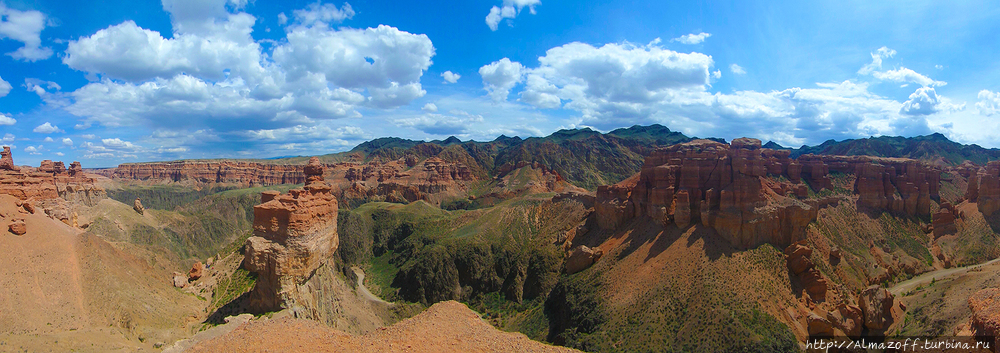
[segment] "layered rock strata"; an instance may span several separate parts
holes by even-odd
[[[308,280],[316,269],[333,255],[338,246],[337,221],[338,203],[332,192],[332,187],[324,181],[323,172],[324,168],[314,156],[303,169],[306,181],[305,188],[290,190],[288,194],[280,194],[276,192],[263,192],[260,204],[254,207],[253,235],[248,240],[243,264],[246,269],[259,275],[256,284],[250,295],[249,305],[251,309],[259,312],[277,310],[290,298],[296,286]]]
[[[851,156],[830,156],[804,155],[792,160],[788,151],[761,148],[760,140],[741,138],[727,144],[706,140],[698,140],[658,149],[646,158],[640,173],[618,184],[599,187],[597,193],[596,215],[599,227],[612,229],[631,219],[642,216],[649,217],[666,225],[673,224],[681,228],[694,224],[712,227],[737,247],[751,247],[766,243],[787,246],[803,236],[805,227],[816,218],[818,208],[839,202],[838,198],[812,198],[808,190],[820,191],[834,188],[831,173],[855,174],[854,190],[859,207],[889,211],[901,215],[931,217],[931,201],[939,201],[940,170],[914,160]]]
[[[106,192],[100,187],[95,185],[94,179],[83,173],[79,162],[73,162],[68,170],[62,162],[42,161],[41,166],[37,168],[26,167],[20,168],[14,166],[9,147],[5,147],[0,158],[0,194],[6,194],[11,195],[21,200],[45,200],[60,199],[70,202],[78,202],[91,206],[106,197]]]
[[[991,161],[985,166],[970,174],[968,178],[968,188],[964,197],[971,202],[976,202],[979,210],[985,216],[990,216],[1000,209],[1000,161]]]

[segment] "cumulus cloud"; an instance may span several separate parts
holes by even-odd
[[[438,111],[438,110],[437,106],[433,103],[426,103],[422,108],[423,111],[426,112],[433,113]]]
[[[735,63],[730,65],[730,71],[734,74],[738,75],[742,75],[746,74],[746,73],[745,69]]]
[[[620,119],[643,123],[655,109],[655,103],[674,100],[694,92],[703,92],[709,83],[710,75],[709,69],[715,64],[710,56],[699,53],[679,53],[654,45],[638,46],[628,43],[614,43],[596,47],[583,43],[576,42],[550,49],[539,59],[540,67],[528,70],[525,89],[521,92],[521,100],[540,108],[557,108],[561,101],[568,101],[564,107],[580,111],[586,120],[597,120]]]
[[[353,17],[355,13],[350,4],[344,3],[342,7],[338,9],[334,4],[321,4],[317,2],[308,5],[306,9],[294,10],[293,14],[296,21],[304,25],[311,25],[319,23],[329,24],[342,22]]]
[[[294,19],[286,29],[286,38],[267,53],[250,35],[256,19],[245,13],[231,13],[246,3],[216,0],[194,5],[166,0],[163,8],[170,12],[174,32],[171,39],[129,21],[103,29],[94,34],[69,43],[63,62],[74,69],[94,74],[97,78],[80,89],[64,94],[67,111],[85,119],[80,125],[85,128],[94,123],[106,126],[147,125],[156,128],[207,128],[225,133],[234,130],[286,127],[322,119],[359,117],[358,108],[363,106],[391,110],[426,95],[419,80],[430,65],[435,49],[427,35],[409,33],[386,25],[366,29],[332,28],[331,24],[354,16],[354,10],[346,3],[340,7],[315,3],[294,12]]]
[[[461,75],[454,73],[450,71],[446,71],[440,75],[443,77],[445,83],[457,83],[457,82],[461,77]]]
[[[8,95],[12,87],[9,82],[3,80],[1,76],[0,79],[0,97],[4,97],[4,96]]]
[[[722,76],[722,74],[721,70],[717,70],[713,72],[712,73],[712,77],[716,79],[720,79]]]
[[[498,102],[505,101],[510,91],[515,85],[523,80],[525,68],[521,63],[512,61],[505,57],[505,58],[483,66],[479,70],[479,74],[483,77],[484,87],[494,102]]]
[[[28,153],[32,155],[38,155],[42,154],[39,152],[43,149],[43,145],[38,145],[40,146],[28,146],[23,149],[26,153]]]
[[[15,139],[15,135],[8,133],[7,133],[1,138],[0,139],[0,143],[6,143],[13,142]]]
[[[705,40],[712,35],[709,33],[702,32],[697,34],[689,34],[683,35],[679,37],[671,39],[671,42],[678,42],[684,44],[690,45],[699,44],[705,41]]]
[[[915,83],[925,87],[932,86],[943,86],[948,83],[941,81],[936,81],[905,67],[900,67],[902,68],[881,72],[877,71],[872,73],[873,77],[883,81],[906,82]]]
[[[73,145],[73,141],[69,138],[63,138],[61,141],[64,146],[71,146]]]
[[[399,119],[397,121],[397,126],[407,127],[411,127],[428,134],[441,136],[464,135],[468,133],[472,124],[481,123],[485,120],[482,115],[468,113],[464,111],[455,110],[445,114],[429,113],[414,117]]]
[[[17,121],[12,116],[4,114],[5,113],[0,113],[0,126],[7,126],[14,125]]]
[[[535,6],[541,4],[541,0],[503,0],[501,7],[493,6],[490,10],[489,14],[486,16],[485,21],[489,28],[493,31],[497,31],[499,23],[504,19],[513,19],[519,14],[520,14],[523,8],[527,7],[532,15],[536,14]]]
[[[53,53],[52,49],[41,45],[41,39],[40,34],[47,24],[47,18],[43,13],[33,10],[25,11],[21,11],[9,8],[2,2],[0,2],[0,39],[9,39],[20,42],[24,45],[15,51],[4,54],[18,60],[33,62],[49,58]]]
[[[990,116],[1000,113],[1000,92],[994,92],[984,89],[979,92],[978,95],[979,102],[977,102],[976,106],[981,115]]]
[[[54,138],[53,140],[51,137],[47,137],[42,141],[47,142],[54,142]]]
[[[33,129],[33,132],[37,133],[41,133],[48,134],[59,132],[64,132],[56,126],[48,122],[45,122],[45,123],[38,126]]]

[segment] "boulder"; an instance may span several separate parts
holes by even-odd
[[[189,281],[187,276],[183,274],[178,272],[174,272],[173,275],[172,280],[173,286],[179,288],[183,288],[187,286]]]
[[[8,226],[10,232],[16,235],[24,235],[26,232],[26,225],[24,219],[13,219]]]
[[[199,261],[193,264],[192,268],[188,271],[188,281],[194,281],[199,279],[203,276],[204,268],[205,268],[202,262]]]
[[[829,313],[828,318],[835,327],[849,337],[859,337],[863,330],[863,312],[861,308],[855,305],[844,304],[840,304],[836,310]]]
[[[801,243],[797,243],[788,247],[785,251],[788,268],[795,274],[798,275],[814,267],[813,263],[810,259],[813,250],[807,246]]]
[[[886,289],[878,285],[872,285],[862,291],[860,299],[860,307],[863,312],[864,322],[864,326],[870,330],[881,332],[888,328],[893,324],[894,320],[892,309],[895,301],[894,295]]]
[[[834,336],[834,327],[830,320],[815,313],[810,313],[807,317],[807,322],[808,332],[811,337],[830,337]]]
[[[138,213],[141,215],[144,215],[144,211],[145,209],[142,204],[140,198],[136,198],[134,202],[133,209]]]
[[[585,270],[598,261],[603,254],[602,249],[593,249],[583,245],[581,245],[574,248],[570,251],[566,260],[566,270],[568,274],[571,274]]]

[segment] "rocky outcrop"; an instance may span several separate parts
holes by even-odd
[[[144,211],[145,209],[141,202],[140,198],[136,198],[134,201],[133,206],[134,211],[141,215],[144,215]]]
[[[976,202],[981,213],[985,216],[990,216],[1000,209],[1000,161],[991,161],[977,172],[970,175],[968,182],[968,188],[965,197],[971,202]]]
[[[105,190],[95,185],[94,180],[82,172],[79,162],[74,162],[67,171],[62,162],[43,161],[39,168],[26,167],[22,168],[13,167],[13,161],[8,147],[3,154],[4,165],[11,164],[9,168],[0,167],[0,194],[6,194],[11,195],[21,200],[33,199],[38,200],[44,200],[60,198],[69,202],[77,202],[92,206],[107,196]]]
[[[803,155],[793,161],[787,152],[762,148],[758,139],[740,138],[728,145],[710,140],[697,140],[658,149],[646,158],[640,173],[615,185],[600,186],[597,191],[596,218],[600,228],[612,229],[633,218],[648,217],[665,225],[673,224],[682,229],[693,224],[712,227],[737,247],[752,247],[765,243],[787,246],[803,237],[806,226],[816,218],[818,208],[839,202],[839,198],[810,196],[809,190],[821,191],[834,188],[831,173],[856,174],[854,188],[859,206],[911,216],[930,216],[931,201],[939,201],[940,170],[915,160],[858,156]]]
[[[883,333],[893,325],[897,320],[901,318],[904,311],[901,304],[890,291],[878,285],[872,285],[862,291],[859,301],[863,313],[864,321],[864,325],[870,332],[879,334]]]
[[[201,261],[194,263],[188,273],[187,277],[188,281],[194,281],[200,279],[203,275],[205,268],[204,264]]]
[[[3,146],[3,149],[0,153],[0,170],[16,171],[19,169],[13,164],[12,154],[9,146]]]
[[[799,280],[803,288],[812,300],[817,301],[825,300],[826,294],[828,287],[828,283],[820,271],[816,268],[810,257],[813,251],[804,241],[798,241],[785,249],[785,254],[788,268]]]
[[[971,327],[976,337],[988,337],[992,339],[991,343],[995,348],[1000,342],[1000,289],[996,288],[987,288],[978,291],[968,298],[968,304],[972,314],[971,323]]]
[[[764,178],[771,171],[788,171],[791,163],[784,153],[760,148],[759,139],[735,139],[731,145],[708,140],[698,140],[659,149],[645,159],[640,175],[615,185],[598,187],[596,215],[600,228],[614,228],[626,220],[641,216],[649,217],[665,225],[674,224],[681,228],[696,224],[712,227],[737,247],[751,247],[766,243],[787,246],[802,236],[804,229],[816,216],[816,208],[799,200],[793,195],[783,196],[766,187]],[[808,170],[819,170],[813,166]]]
[[[285,184],[299,184],[304,182],[303,165],[279,164],[270,164],[253,162],[233,161],[177,161],[170,162],[122,164],[116,168],[107,170],[105,174],[113,179],[130,180],[172,181],[177,182],[189,180],[198,183],[228,183],[239,184],[246,187],[263,186]]]
[[[580,245],[569,251],[565,262],[566,272],[569,274],[579,272],[588,268],[600,259],[603,254],[602,249],[592,249],[584,245]]]
[[[175,288],[183,288],[187,286],[189,282],[189,281],[188,277],[183,274],[178,272],[174,272],[172,278],[172,282]]]
[[[332,187],[324,181],[322,166],[314,156],[304,170],[307,183],[304,188],[290,190],[288,194],[280,194],[276,192],[263,192],[260,204],[254,207],[253,235],[248,239],[243,264],[246,269],[258,274],[258,279],[250,295],[249,306],[257,311],[269,311],[278,309],[288,300],[294,301],[294,293],[297,285],[306,281],[314,271],[334,253],[338,245],[337,222],[338,203],[332,192]]]
[[[24,219],[13,219],[8,226],[9,232],[16,235],[24,235],[26,232],[26,225]]]
[[[932,217],[932,228],[934,237],[937,238],[947,235],[955,234],[959,231],[955,222],[959,219],[957,210],[948,201],[942,201],[938,212],[934,213]]]

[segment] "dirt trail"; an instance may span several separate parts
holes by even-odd
[[[387,302],[378,297],[373,294],[365,287],[364,282],[365,275],[362,269],[356,267],[352,267],[352,270],[355,274],[357,278],[357,287],[360,293],[362,293],[365,298],[369,300],[382,303],[391,305],[392,303]]]
[[[962,267],[938,270],[932,271],[899,283],[893,286],[889,289],[891,293],[898,296],[923,284],[929,283],[933,280],[938,280],[950,276],[960,275],[979,267],[989,265],[1000,261],[1000,257],[983,263]]]

